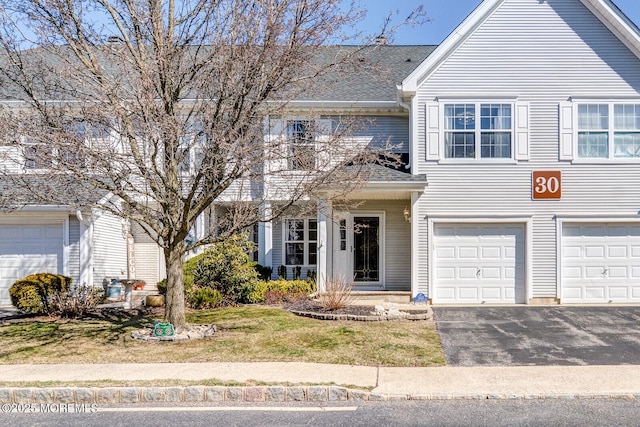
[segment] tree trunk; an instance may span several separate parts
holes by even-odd
[[[165,309],[165,320],[171,323],[175,328],[186,327],[184,286],[183,277],[183,262],[181,250],[165,250],[165,255],[167,275],[167,285]]]

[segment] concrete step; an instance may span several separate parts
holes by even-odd
[[[354,298],[359,301],[369,301],[373,303],[390,303],[407,304],[412,302],[411,293],[410,291],[352,291]]]

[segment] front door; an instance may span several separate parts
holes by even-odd
[[[350,214],[344,213],[336,216],[336,221],[334,227],[334,233],[333,268],[335,277],[343,277],[359,288],[379,288],[383,285],[382,262],[382,214]]]

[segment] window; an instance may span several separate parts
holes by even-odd
[[[462,103],[460,104],[445,104],[444,108],[445,130],[444,141],[446,158],[463,159],[512,159],[512,139],[513,132],[512,105],[500,103]]]
[[[315,168],[315,145],[311,122],[304,120],[288,120],[287,125],[288,149],[287,157],[289,170],[301,170],[299,171],[312,170]]]
[[[640,104],[629,104],[600,103],[596,104],[578,104],[578,157],[586,159],[633,158],[640,158]]]
[[[43,143],[32,143],[24,147],[25,169],[31,169],[29,170],[50,168],[53,164],[52,159],[52,149]]]
[[[289,266],[306,265],[317,265],[317,220],[313,219],[285,219],[285,264]]]

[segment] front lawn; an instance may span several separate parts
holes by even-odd
[[[13,323],[0,323],[0,364],[32,363],[126,363],[159,362],[229,362],[288,361],[381,366],[438,366],[446,364],[438,335],[432,322],[420,321],[360,322],[348,321],[325,321],[299,317],[279,308],[259,306],[245,306],[193,312],[186,317],[190,323],[214,323],[219,331],[211,338],[192,342],[172,343],[146,343],[131,339],[131,331],[151,326],[161,316],[125,316],[115,315],[83,320],[52,320],[40,318]]]

